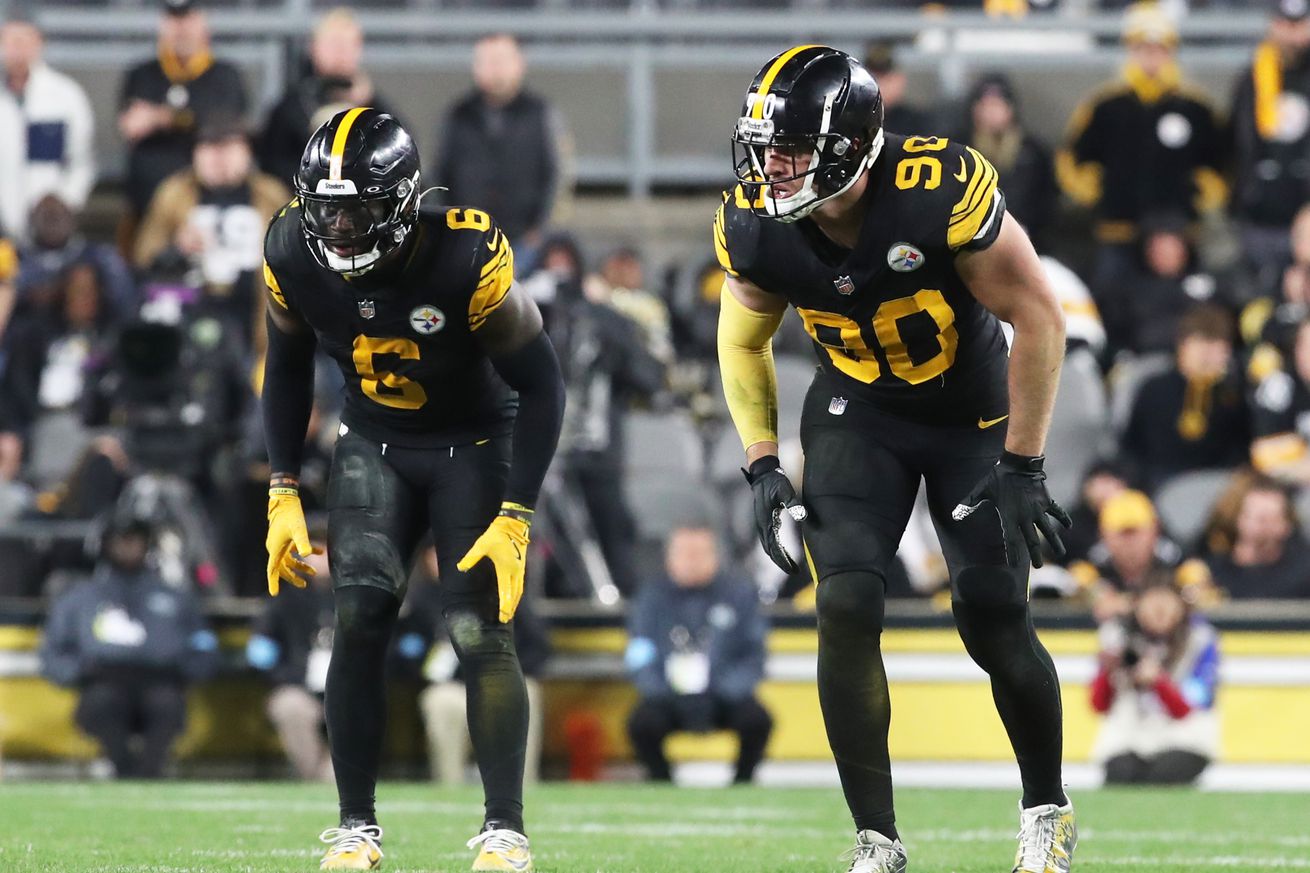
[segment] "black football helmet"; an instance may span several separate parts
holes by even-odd
[[[878,86],[869,72],[850,55],[827,46],[805,45],[786,50],[766,63],[753,80],[733,135],[734,168],[738,180],[745,185],[756,214],[790,223],[808,215],[821,204],[846,191],[877,158],[883,143],[883,102]]]
[[[310,137],[293,184],[301,206],[302,229],[314,257],[322,266],[339,273],[355,275],[366,272],[387,256],[401,247],[416,224],[420,195],[420,163],[413,139],[393,117],[366,107],[356,107],[337,113]]]

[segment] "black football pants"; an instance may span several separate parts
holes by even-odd
[[[739,750],[734,777],[734,783],[747,783],[752,780],[755,770],[763,759],[773,724],[771,716],[754,696],[736,700],[706,695],[678,697],[642,698],[628,718],[628,733],[637,756],[653,781],[671,781],[671,767],[662,747],[670,734],[680,730],[699,732],[715,729],[731,730],[739,736]]]
[[[487,818],[522,831],[522,785],[528,715],[526,691],[509,624],[499,623],[496,579],[490,561],[484,560],[464,574],[455,566],[496,516],[508,476],[510,442],[508,436],[453,448],[418,449],[384,446],[349,432],[337,440],[328,490],[329,556],[337,607],[335,638],[325,697],[325,712],[343,822],[371,821],[384,727],[386,654],[415,549],[424,532],[430,529],[437,552],[443,613],[467,688],[469,728],[484,787]]]
[[[886,571],[909,519],[921,479],[950,573],[953,614],[967,652],[989,675],[994,699],[1020,765],[1026,807],[1064,800],[1061,782],[1062,728],[1060,693],[1054,666],[1033,630],[1027,602],[1028,566],[1008,567],[998,517],[994,512],[978,512],[956,523],[950,512],[983,477],[1004,449],[1005,425],[930,426],[891,417],[857,401],[832,405],[832,393],[821,376],[808,391],[800,431],[806,459],[802,496],[809,513],[802,532],[816,576],[819,638],[818,690],[826,728],[846,797],[857,827],[896,836],[887,738],[891,707],[880,649]],[[958,713],[942,712],[942,719],[957,719]]]
[[[186,714],[186,694],[184,686],[176,680],[163,679],[146,672],[135,676],[125,672],[111,678],[92,680],[81,689],[74,720],[88,734],[96,738],[113,764],[118,778],[129,779],[156,779],[162,776],[174,742],[184,729]],[[134,746],[134,738],[139,740],[139,748]]]

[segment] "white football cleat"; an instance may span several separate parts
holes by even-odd
[[[467,842],[467,848],[479,848],[479,852],[472,866],[472,871],[508,871],[508,873],[530,873],[533,867],[528,838],[519,832],[503,828],[488,828]]]
[[[1077,831],[1071,801],[1062,806],[1048,804],[1028,809],[1021,808],[1021,827],[1018,835],[1019,845],[1012,873],[1069,873],[1077,840]]]
[[[379,867],[383,856],[380,846],[383,831],[378,825],[361,825],[363,826],[330,828],[320,833],[320,841],[330,845],[320,864],[320,870],[371,870]]]
[[[862,830],[857,833],[857,839],[855,847],[844,855],[852,861],[846,873],[905,873],[908,861],[905,850],[899,839],[891,840],[874,830]]]

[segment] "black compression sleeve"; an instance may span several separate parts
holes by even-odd
[[[313,401],[315,339],[313,333],[288,334],[279,329],[270,317],[266,317],[268,339],[264,371],[262,401],[262,415],[268,455],[272,472],[298,475]]]
[[[499,375],[519,394],[519,406],[513,437],[511,468],[505,500],[529,507],[534,506],[558,442],[565,402],[564,385],[556,354],[546,334],[542,331],[522,348],[508,355],[492,359]]]

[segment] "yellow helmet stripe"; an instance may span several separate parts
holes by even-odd
[[[757,97],[751,111],[751,117],[755,119],[763,118],[764,99],[769,92],[773,82],[784,66],[799,53],[808,49],[821,47],[811,44],[797,46],[780,55],[764,76],[757,92]]]
[[[331,181],[340,181],[342,177],[342,166],[345,148],[349,132],[359,115],[366,111],[370,107],[355,107],[347,112],[341,121],[334,135],[330,154],[329,177]]]

